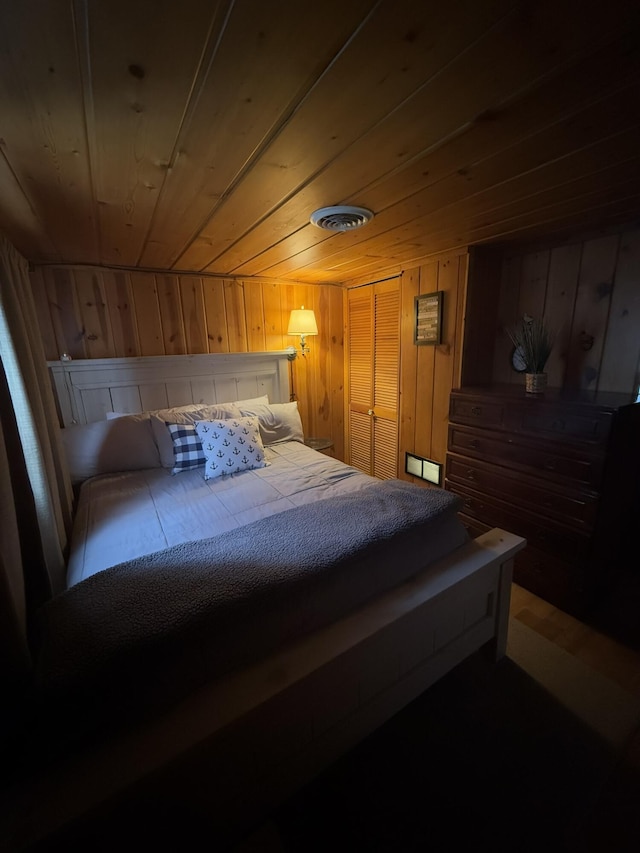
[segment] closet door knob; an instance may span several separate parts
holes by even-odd
[[[367,412],[368,415],[370,416],[374,416],[374,411],[373,409],[369,409]]]

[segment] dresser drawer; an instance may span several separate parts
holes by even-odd
[[[463,486],[470,486],[483,494],[512,502],[517,507],[527,507],[535,512],[587,532],[591,530],[595,521],[597,506],[597,497],[594,493],[569,490],[558,485],[524,473],[466,457],[447,454],[446,467],[446,477],[451,483],[455,482]]]
[[[576,530],[558,523],[555,519],[545,518],[525,508],[521,508],[493,496],[489,497],[468,487],[447,479],[445,487],[463,499],[461,513],[491,528],[499,527],[527,539],[528,544],[540,551],[554,555],[559,559],[578,565],[588,559],[590,538]]]
[[[505,415],[505,407],[500,401],[475,399],[473,397],[463,396],[458,397],[453,394],[450,398],[450,421],[488,427],[499,427],[504,423]]]
[[[548,439],[560,441],[568,441],[577,440],[602,445],[606,444],[611,426],[611,414],[604,412],[589,412],[582,413],[578,410],[572,409],[548,409],[543,406],[531,407],[526,406],[518,409],[517,414],[517,423],[513,423],[514,429],[536,436],[543,436]]]
[[[461,512],[458,514],[461,521],[472,538],[476,538],[492,529],[490,526],[481,522],[476,519]]]
[[[511,435],[493,434],[487,430],[449,424],[448,450],[456,453],[512,466],[523,472],[530,472],[554,481],[559,477],[595,488],[599,486],[602,478],[603,464],[603,456],[596,452],[590,455],[572,450],[569,446],[561,452],[555,445],[551,446],[547,443],[538,443],[525,437],[515,438]]]

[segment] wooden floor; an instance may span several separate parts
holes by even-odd
[[[629,693],[640,698],[640,647],[631,648],[604,631],[583,623],[518,585],[512,584],[510,616],[578,659],[583,663],[619,685]],[[619,763],[619,770],[611,775],[591,804],[585,824],[577,824],[574,835],[562,849],[563,853],[634,853],[639,848],[637,840],[640,835],[640,809],[636,806],[640,800],[640,732],[631,738]],[[283,840],[279,826],[275,820],[267,820],[256,832],[234,849],[232,853],[288,853],[291,849]],[[559,850],[550,838],[549,850]],[[424,849],[428,847],[427,834]]]
[[[640,697],[640,652],[613,638],[604,632],[583,623],[518,585],[513,583],[511,601],[511,616],[574,656],[636,696]]]
[[[614,600],[614,607],[607,613],[602,630],[581,622],[516,584],[512,585],[511,616],[620,686],[633,696],[640,697],[640,580],[633,574],[630,585],[621,589]],[[581,853],[597,853],[608,850],[624,853],[637,850],[640,828],[640,729],[630,738],[615,770],[605,784],[599,796],[591,806],[590,819],[584,826],[575,849]],[[620,601],[624,630],[617,632],[617,606]],[[630,638],[630,643],[616,637]]]

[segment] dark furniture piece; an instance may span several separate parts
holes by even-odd
[[[582,616],[590,612],[599,595],[612,586],[626,553],[633,559],[631,536],[636,508],[634,499],[640,474],[640,404],[633,404],[627,396],[614,394],[569,394],[559,389],[548,389],[544,394],[528,395],[521,386],[506,385],[455,389],[451,393],[445,487],[461,496],[465,504],[461,516],[473,536],[497,525],[527,539],[527,547],[516,557],[514,581],[569,613]]]

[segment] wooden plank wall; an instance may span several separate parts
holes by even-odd
[[[447,440],[450,390],[460,384],[462,343],[463,339],[468,258],[466,252],[442,256],[403,273],[401,279],[401,362],[399,453],[399,478],[415,482],[424,482],[404,473],[406,451],[440,462],[443,466],[443,482]],[[435,291],[443,291],[442,344],[435,346],[414,344],[415,296]]]
[[[286,332],[290,311],[303,305],[315,311],[320,334],[307,340],[311,353],[292,362],[291,375],[294,398],[298,400],[305,435],[332,438],[336,457],[343,458],[344,366],[342,289],[335,286],[227,279],[212,276],[153,273],[101,267],[67,266],[40,266],[33,269],[31,277],[46,357],[53,361],[65,352],[75,358],[97,358],[281,350],[297,343]]]
[[[492,380],[497,382],[522,383],[524,378],[510,368],[511,344],[504,330],[525,313],[539,317],[545,316],[556,335],[556,344],[547,365],[549,386],[594,391],[608,391],[635,394],[640,380],[640,228],[632,228],[616,233],[607,233],[571,243],[504,254],[495,337]]]

